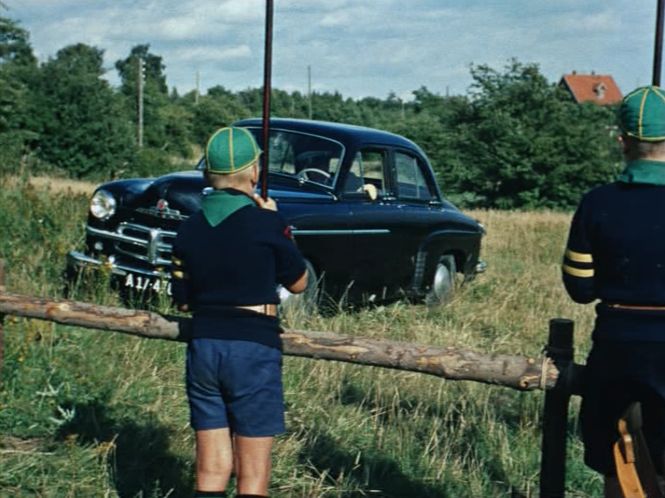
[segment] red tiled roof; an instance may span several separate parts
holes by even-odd
[[[623,97],[620,90],[611,75],[602,75],[566,74],[562,78],[559,84],[565,87],[571,94],[577,103],[586,102],[590,101],[603,105],[607,105],[617,103],[621,101]]]

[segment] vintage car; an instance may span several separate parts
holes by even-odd
[[[291,119],[271,119],[268,192],[288,222],[300,250],[307,261],[311,284],[303,298],[308,301],[325,298],[337,303],[383,302],[405,297],[437,305],[449,300],[457,280],[469,280],[486,267],[479,257],[483,227],[442,197],[427,157],[417,145],[401,136],[375,129],[334,123]],[[207,189],[203,176],[204,162],[203,158],[193,171],[179,172],[156,178],[111,181],[98,187],[91,198],[84,252],[73,251],[68,254],[68,274],[78,274],[83,267],[106,267],[122,287],[139,292],[169,292],[169,272],[172,245],[179,223],[198,209]],[[247,119],[234,124],[251,130],[261,145],[261,119]],[[295,299],[282,289],[283,302]]]

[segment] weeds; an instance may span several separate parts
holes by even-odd
[[[277,440],[272,495],[278,497],[482,497],[537,496],[543,393],[524,393],[467,382],[456,383],[418,374],[287,357],[284,364],[288,433]],[[0,488],[3,496],[88,497],[189,497],[192,485],[193,443],[183,385],[183,345],[162,341],[149,341],[121,335],[8,317],[5,321],[5,353],[0,394]],[[446,307],[433,310],[402,302],[325,316],[297,313],[287,316],[290,327],[498,352],[538,355],[545,343],[548,319],[559,315],[576,320],[578,361],[583,362],[593,315],[591,309],[571,304],[559,283],[559,264],[569,217],[563,214],[480,211],[473,213],[487,228],[483,257],[490,263],[487,273],[461,289]],[[38,189],[25,180],[0,185],[0,256],[7,260],[7,286],[9,291],[49,297],[62,296],[65,252],[82,242],[87,199],[81,195]],[[600,494],[600,480],[583,466],[575,419],[571,412],[568,481],[570,496],[589,497]],[[121,299],[109,289],[108,275],[100,274],[91,282],[69,289],[78,298],[106,304],[121,304]],[[165,311],[169,303],[161,302],[157,307]]]

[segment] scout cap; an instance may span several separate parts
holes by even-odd
[[[226,127],[218,130],[212,135],[207,144],[205,154],[207,171],[217,174],[231,174],[236,173],[245,169],[252,165],[259,157],[261,152],[254,138],[250,132],[244,128]]]
[[[661,88],[654,86],[647,86],[636,89],[624,98],[619,109],[619,124],[624,134],[643,141],[660,141],[665,140],[665,93]]]

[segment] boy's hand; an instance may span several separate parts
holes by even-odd
[[[254,193],[254,199],[260,208],[275,211],[277,211],[277,206],[274,200],[268,197],[265,201],[258,193]]]

